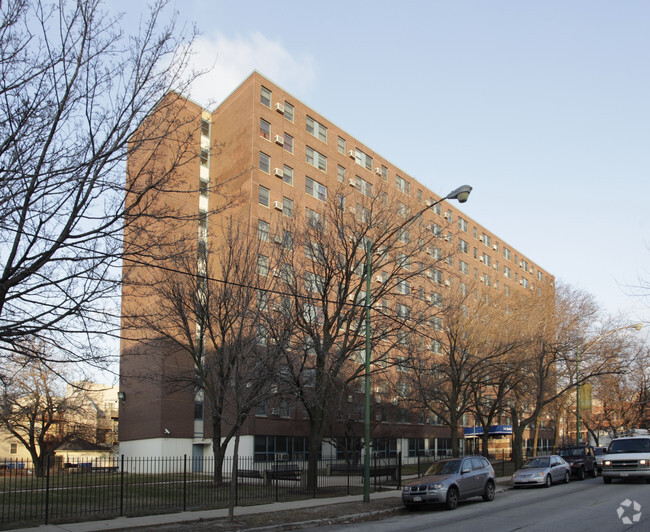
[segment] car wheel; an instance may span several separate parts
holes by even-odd
[[[545,479],[545,483],[544,486],[546,488],[550,488],[552,484],[552,480],[550,476],[551,475],[547,475]]]
[[[585,478],[585,472],[584,467],[582,467],[578,470],[577,475],[578,479],[580,480],[584,480]]]
[[[597,469],[594,465],[594,467],[591,472],[591,477],[593,478],[597,478],[598,474]]]
[[[488,502],[493,501],[495,496],[495,486],[493,482],[492,481],[488,481],[485,488],[483,495],[482,494],[483,501]]]
[[[612,480],[612,478],[611,477],[607,477],[603,476],[603,482],[606,484],[611,484]]]
[[[568,484],[570,480],[570,473],[566,471],[563,482],[566,484]]]
[[[453,510],[457,508],[459,500],[459,494],[457,488],[453,487],[450,487],[447,492],[446,503],[445,505],[447,510]]]

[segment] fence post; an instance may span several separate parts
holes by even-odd
[[[122,453],[120,460],[120,512],[119,514],[121,518],[124,514],[124,456]]]
[[[186,511],[186,501],[187,497],[186,493],[187,475],[187,456],[188,455],[184,454],[183,465],[184,465],[183,472],[183,511]]]
[[[398,478],[397,476],[398,486],[398,490],[401,486],[402,468],[402,455],[401,451],[400,451],[397,456]]]
[[[502,476],[505,476],[505,449],[502,449]]]
[[[47,453],[45,462],[46,472],[46,485],[45,508],[45,525],[49,524],[48,523],[49,517],[49,498],[50,472],[49,468],[50,464],[50,455]]]

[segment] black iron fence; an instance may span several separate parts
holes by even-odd
[[[319,460],[315,474],[309,475],[307,461],[278,459],[272,462],[261,462],[249,457],[239,457],[236,475],[237,481],[233,483],[233,458],[227,458],[216,468],[214,457],[142,458],[128,458],[123,456],[115,459],[85,459],[65,461],[58,458],[48,460],[42,471],[37,472],[30,461],[0,461],[0,528],[6,529],[43,524],[96,520],[108,518],[227,507],[232,500],[236,506],[267,503],[305,498],[361,494],[363,490],[363,465],[342,460]],[[402,474],[401,455],[393,457],[373,456],[370,465],[371,490],[400,486]]]

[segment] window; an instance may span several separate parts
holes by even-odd
[[[442,319],[439,317],[432,317],[431,322],[431,324],[434,330],[442,330]]]
[[[201,122],[201,135],[207,137],[211,136],[210,135],[210,121],[206,120],[207,119],[202,119]]]
[[[402,319],[410,319],[411,315],[411,308],[406,305],[400,304],[398,302],[397,307],[397,316]]]
[[[342,195],[343,194],[337,193],[337,201],[336,203],[338,207],[341,211],[345,212],[345,202],[346,198]]]
[[[458,247],[459,251],[464,252],[462,253],[468,254],[469,250],[469,246],[467,242],[462,239],[458,238]]]
[[[258,239],[265,242],[269,242],[270,226],[268,222],[262,220],[258,220]]]
[[[539,281],[542,281],[543,279],[543,274],[542,272],[538,270],[537,275]]]
[[[339,182],[344,182],[346,175],[346,170],[344,166],[338,165],[337,170],[337,177]]]
[[[367,169],[372,171],[373,159],[362,151],[357,148],[355,151],[355,162],[360,165]]]
[[[257,273],[263,276],[267,276],[269,272],[269,257],[259,254],[257,260]]]
[[[270,160],[271,162],[270,156],[262,152],[260,152],[259,157],[259,169],[266,173],[270,173]]]
[[[459,271],[464,274],[467,275],[469,275],[469,264],[461,260],[459,260]]]
[[[461,217],[459,217],[458,220],[458,228],[467,233],[468,231],[468,222],[464,219]]]
[[[337,146],[338,152],[345,155],[346,153],[346,140],[339,136],[337,142]]]
[[[491,247],[491,237],[484,233],[483,232],[480,238],[480,239],[486,246]]]
[[[209,155],[209,150],[205,148],[201,148],[200,153],[200,165],[203,167],[208,167]]]
[[[453,221],[453,214],[451,210],[447,210],[445,217],[448,221],[450,223],[454,222]]]
[[[381,175],[383,180],[386,181],[388,180],[388,170],[386,166],[382,165],[381,166]]]
[[[372,197],[372,192],[373,188],[371,183],[370,183],[358,176],[355,176],[355,189],[368,197]]]
[[[529,268],[528,263],[526,260],[522,259],[520,264],[524,271],[528,271]]]
[[[507,260],[511,260],[511,251],[507,248],[504,247],[503,250],[503,254],[505,259],[506,258]]]
[[[269,295],[267,292],[258,289],[257,294],[257,308],[261,311],[268,311]]]
[[[284,165],[283,170],[283,182],[288,185],[293,186],[293,170],[290,166]]]
[[[271,134],[271,127],[270,123],[265,120],[261,118],[260,119],[260,136],[268,140],[270,140]]]
[[[324,230],[324,222],[321,218],[321,214],[308,208],[305,208],[306,214],[306,219],[309,226],[319,230]]]
[[[305,186],[305,190],[307,194],[316,198],[322,201],[327,201],[327,187],[316,181],[306,176]]]
[[[436,292],[432,292],[431,296],[433,305],[440,307],[442,306],[443,299],[441,294]]]
[[[282,246],[284,249],[291,250],[293,249],[293,236],[291,232],[287,230],[283,230],[282,239]]]
[[[284,117],[291,122],[294,122],[294,109],[293,105],[285,101],[284,106]]]
[[[398,190],[407,195],[410,195],[410,186],[408,182],[404,179],[398,175],[396,175],[396,186]]]
[[[17,443],[11,443],[10,446],[10,454],[17,454]]]
[[[441,271],[434,269],[431,270],[432,274],[432,279],[438,284],[443,284],[443,275]]]
[[[400,280],[397,284],[397,292],[401,294],[408,295],[410,295],[411,291],[411,285],[409,281],[405,280]]]
[[[262,206],[269,207],[270,205],[270,193],[269,189],[261,185],[259,185],[258,200],[259,204],[264,205]]]
[[[504,276],[509,279],[513,278],[512,277],[512,273],[510,268],[506,266],[503,267],[504,271]]]
[[[294,150],[294,140],[292,136],[285,133],[283,139],[284,139],[283,146],[284,150],[292,154],[293,154]]]
[[[432,233],[435,237],[440,238],[442,237],[442,227],[436,223],[432,223],[431,225],[430,223],[430,229]]]
[[[209,185],[208,181],[200,180],[199,185],[199,193],[201,197],[203,197],[207,198],[209,189]]]
[[[268,332],[265,326],[261,324],[258,324],[257,327],[256,339],[258,345],[266,346],[267,344],[267,340]]]
[[[262,104],[270,108],[271,104],[272,92],[268,89],[262,86],[261,89],[261,98],[260,100]]]
[[[481,258],[483,263],[487,266],[491,266],[491,260],[490,256],[485,253],[482,253]]]
[[[529,286],[529,282],[527,278],[522,277],[522,284],[524,288],[528,288]]]
[[[285,197],[283,197],[283,210],[282,212],[284,216],[291,218],[293,218],[293,209],[294,203],[292,199]]]
[[[309,116],[306,116],[306,131],[312,135],[318,138],[322,141],[326,143],[327,141],[327,128],[323,125]]]
[[[306,148],[306,162],[316,167],[325,172],[327,171],[327,157],[321,154],[308,146]]]

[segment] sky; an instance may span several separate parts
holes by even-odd
[[[650,298],[639,298],[641,278],[650,281],[650,216],[646,206],[650,191],[650,4],[647,0],[441,1],[330,0],[326,2],[294,1],[172,0],[181,23],[196,24],[200,34],[193,59],[198,67],[213,67],[188,96],[212,110],[255,69],[441,196],[464,183],[474,187],[472,195],[459,209],[555,276],[557,280],[593,294],[608,315],[624,315],[629,322],[650,321]],[[109,10],[126,12],[125,21],[135,20],[145,3],[108,0]]]

